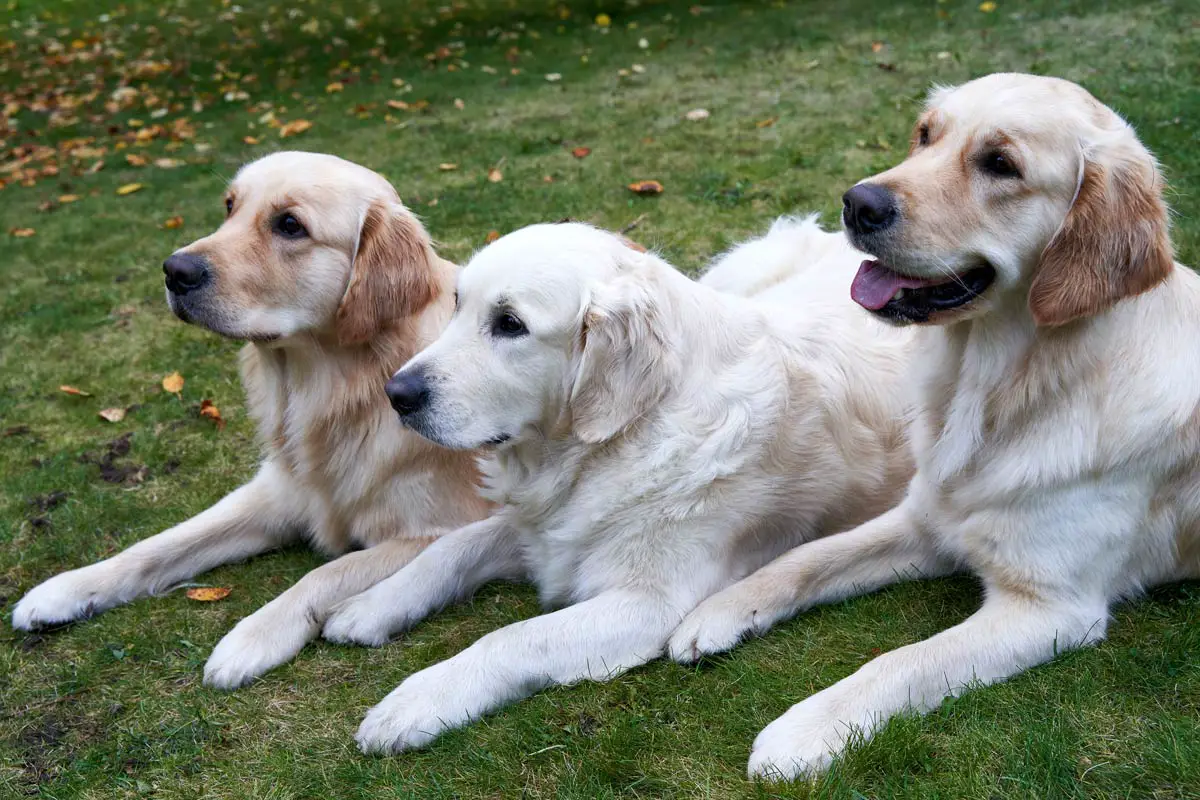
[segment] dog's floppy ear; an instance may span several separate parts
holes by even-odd
[[[363,221],[349,285],[337,312],[336,329],[340,345],[364,344],[383,330],[390,321],[415,314],[432,302],[438,291],[431,243],[427,234],[419,222],[398,203],[375,202],[368,209]]]
[[[1057,326],[1106,310],[1121,299],[1144,292],[1165,279],[1173,267],[1173,254],[1169,236],[1167,210],[1161,195],[1162,181],[1152,157],[1138,146],[1110,160],[1112,164],[1102,165],[1096,158],[1085,158],[1078,194],[1062,226],[1043,252],[1029,294],[1029,303],[1036,325]]]
[[[595,288],[582,317],[582,347],[578,370],[569,397],[573,431],[583,441],[594,444],[606,441],[616,436],[660,401],[677,377],[676,358],[655,296],[643,276],[629,275]]]

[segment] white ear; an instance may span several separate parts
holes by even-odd
[[[678,373],[677,363],[658,303],[644,275],[628,275],[596,288],[584,313],[582,325],[582,351],[578,371],[569,399],[573,431],[583,441],[595,444],[614,438],[658,403],[673,384]]]

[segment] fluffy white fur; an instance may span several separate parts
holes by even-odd
[[[480,252],[459,276],[457,313],[439,339],[405,366],[400,375],[422,374],[430,385],[428,406],[405,421],[442,444],[468,448],[509,436],[487,466],[487,493],[500,507],[493,516],[440,539],[395,576],[337,607],[324,626],[327,639],[378,645],[491,579],[532,580],[545,606],[561,609],[497,630],[457,655],[411,676],[368,714],[356,737],[363,750],[392,752],[422,746],[440,734],[549,685],[610,678],[662,654],[669,634],[694,605],[799,542],[848,528],[893,503],[910,474],[903,386],[909,366],[910,339],[866,318],[846,300],[850,265],[861,258],[839,234],[826,234],[810,220],[781,222],[762,240],[732,252],[697,284],[652,254],[637,252],[614,235],[580,224],[536,225],[508,235]],[[507,312],[522,320],[529,332],[516,337],[495,333],[496,319]]]
[[[390,575],[441,534],[485,515],[489,506],[476,493],[477,472],[470,453],[446,452],[398,425],[382,388],[389,374],[434,337],[451,314],[456,267],[436,257],[419,222],[406,210],[387,181],[369,170],[331,156],[290,152],[271,155],[241,169],[227,195],[234,210],[219,230],[182,250],[206,258],[212,280],[204,288],[167,298],[178,315],[226,335],[257,340],[242,351],[242,374],[250,411],[257,421],[265,459],[254,478],[203,513],[99,563],[57,575],[28,592],[13,611],[13,626],[27,630],[74,621],[145,595],[163,592],[201,572],[303,538],[323,553],[334,555],[364,547],[319,568],[237,626],[216,646],[205,668],[206,684],[232,689],[290,659],[318,632],[330,606]],[[271,221],[288,211],[306,226],[305,238],[285,241],[271,231]],[[381,302],[396,310],[393,319],[377,313]]]
[[[847,533],[803,545],[696,608],[673,635],[670,652],[681,661],[720,650],[805,608],[869,591],[907,577],[970,569],[983,579],[986,600],[971,618],[925,641],[879,656],[850,676],[794,706],[757,736],[749,764],[750,774],[786,778],[825,769],[855,731],[868,737],[898,711],[932,709],[973,682],[993,683],[1105,635],[1110,604],[1153,585],[1200,575],[1200,277],[1172,261],[1156,163],[1126,123],[1073,83],[1029,76],[995,75],[934,94],[922,124],[931,123],[927,138],[902,165],[869,180],[904,197],[897,224],[877,237],[871,251],[894,269],[926,278],[988,261],[998,278],[981,298],[935,327],[922,328],[915,377],[922,394],[914,432],[917,472],[903,501],[887,513]],[[986,148],[1002,147],[1021,175],[996,178],[964,168]]]

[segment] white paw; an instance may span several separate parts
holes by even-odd
[[[431,742],[443,731],[460,726],[470,720],[465,708],[465,700],[449,698],[445,690],[449,684],[436,678],[433,674],[439,667],[435,666],[411,676],[368,712],[356,734],[356,741],[361,751],[367,754],[390,754],[423,747]]]
[[[356,644],[375,647],[382,646],[389,641],[392,631],[392,621],[387,609],[383,607],[375,600],[369,591],[348,599],[333,608],[323,627],[322,636],[328,641],[345,644]]]
[[[15,629],[30,631],[83,619],[108,607],[101,596],[89,588],[90,581],[85,576],[81,577],[78,570],[55,576],[32,589],[20,600],[13,611],[12,624]]]
[[[698,661],[701,657],[730,650],[746,637],[763,633],[770,625],[763,624],[754,609],[749,607],[735,595],[727,597],[725,592],[710,598],[687,615],[672,635],[668,643],[668,653],[673,660],[682,663],[692,663]]]
[[[233,689],[246,685],[270,670],[292,659],[317,634],[317,626],[305,618],[292,617],[281,619],[264,609],[244,619],[220,640],[212,652],[204,668],[204,684],[221,689]]]
[[[836,685],[795,705],[761,731],[754,742],[748,768],[749,777],[773,780],[794,780],[802,776],[812,777],[827,771],[835,756],[841,755],[852,737],[871,735],[865,724],[870,716],[855,712],[853,700],[848,700]]]

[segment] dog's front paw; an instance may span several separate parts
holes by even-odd
[[[853,736],[871,734],[865,726],[866,717],[854,711],[854,698],[848,697],[835,685],[795,705],[761,731],[754,742],[748,768],[749,777],[788,782],[804,776],[813,777],[828,770],[834,758],[842,753]]]
[[[701,657],[730,650],[747,637],[761,633],[767,627],[761,625],[759,616],[754,608],[746,606],[741,598],[727,590],[710,598],[687,615],[672,635],[668,643],[668,653],[673,660],[682,663],[692,663],[698,661]]]
[[[459,726],[469,720],[462,701],[456,703],[447,697],[444,685],[439,687],[437,679],[431,680],[429,674],[436,666],[411,676],[381,702],[370,710],[359,727],[355,737],[360,750],[367,754],[391,754],[424,747],[445,730]]]
[[[268,671],[292,659],[317,634],[317,625],[304,618],[274,619],[268,607],[243,620],[221,639],[213,650],[204,668],[204,684],[219,689],[235,689],[248,684]]]
[[[356,644],[374,647],[382,646],[390,640],[393,626],[391,614],[377,602],[369,591],[348,599],[333,608],[323,627],[322,636],[328,641],[345,644]]]
[[[15,629],[30,631],[83,619],[108,607],[99,595],[89,587],[90,581],[77,570],[58,575],[33,588],[20,600],[13,611],[12,624]]]

